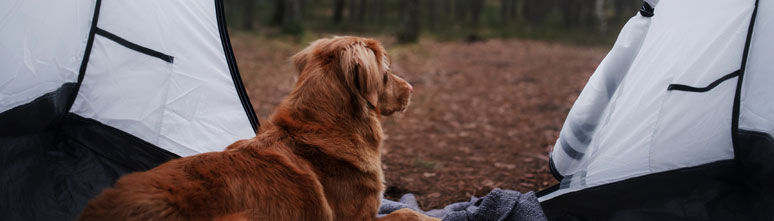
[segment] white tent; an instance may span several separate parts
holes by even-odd
[[[594,73],[571,109],[551,154],[550,167],[560,183],[556,188],[541,192],[540,200],[549,218],[585,218],[593,220],[642,218],[741,219],[773,218],[774,179],[774,51],[774,1],[740,0],[647,0],[642,10],[624,26],[613,48]]]
[[[124,173],[149,169],[171,158],[212,151],[218,151],[237,140],[254,136],[258,123],[243,87],[231,49],[220,0],[180,0],[160,1],[148,0],[114,1],[88,0],[56,1],[0,0],[0,187],[0,213],[3,220],[54,220],[74,218],[88,200]]]

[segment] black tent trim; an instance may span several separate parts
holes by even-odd
[[[758,192],[769,201],[774,201],[774,189],[771,188],[774,186],[774,163],[770,160],[774,159],[774,137],[767,133],[739,129],[736,135],[739,143],[743,145],[739,147],[739,151],[737,151],[735,157],[738,163],[741,168],[740,172],[741,176],[745,178],[745,182],[748,187]]]
[[[670,84],[667,89],[668,91],[677,90],[675,91],[697,92],[701,93],[702,92],[706,92],[711,90],[723,82],[730,79],[738,76],[741,70],[737,70],[729,74],[725,75],[718,79],[712,82],[707,86],[705,87],[699,87],[701,88],[680,84]]]
[[[585,154],[585,153],[577,151],[571,146],[569,144],[563,137],[559,139],[562,146],[562,150],[571,158],[576,160],[580,160]]]
[[[67,114],[68,107],[66,102],[69,102],[70,97],[75,96],[76,82],[64,83],[60,88],[45,94],[28,103],[17,106],[4,112],[0,113],[0,139],[7,137],[17,137],[42,132],[56,126],[61,119]]]
[[[774,215],[770,208],[774,205],[769,201],[761,200],[760,195],[744,187],[742,175],[737,172],[739,168],[733,160],[723,160],[712,163],[656,173],[592,187],[579,191],[564,194],[540,203],[549,220],[638,220],[644,217],[656,220],[757,220]],[[550,190],[559,189],[551,186]]]
[[[254,131],[257,132],[260,124],[251,103],[242,81],[231,45],[224,13],[223,0],[215,0],[216,16],[223,49],[234,84],[243,107]]]
[[[552,175],[557,181],[561,181],[563,178],[563,177],[558,171],[552,158],[549,155],[549,169]]]
[[[75,92],[69,100],[66,108],[69,112],[77,96],[77,93],[79,90],[83,81],[92,49],[93,44],[97,28],[97,24],[98,22],[101,5],[101,0],[96,0],[90,30],[88,36],[87,44],[84,53],[81,64],[79,70],[79,74],[75,88]]]
[[[654,16],[654,9],[648,2],[644,1],[643,0],[643,4],[639,12],[640,12],[641,15],[645,17],[650,17]]]
[[[73,137],[89,137],[89,140],[77,141],[83,144],[86,142],[92,142],[96,144],[83,145],[89,147],[95,153],[134,171],[142,171],[150,169],[160,164],[170,160],[180,158],[180,156],[157,146],[124,131],[102,123],[93,119],[83,117],[73,113],[69,113],[64,124],[78,125],[65,132],[64,136]],[[110,146],[110,148],[94,148],[94,147]],[[118,139],[121,142],[111,142]],[[74,136],[74,134],[84,134]],[[100,136],[95,138],[94,136]]]
[[[161,59],[169,63],[173,63],[175,57],[160,52],[140,45],[131,42],[127,40],[105,30],[98,27],[97,26],[96,33],[97,34],[115,42],[123,46],[143,54]]]
[[[6,199],[13,203],[0,203],[0,212],[5,220],[73,220],[85,206],[88,200],[100,193],[103,189],[111,186],[121,176],[128,173],[148,170],[169,160],[176,159],[178,156],[123,131],[92,119],[88,119],[73,113],[67,113],[55,125],[41,132],[10,137],[0,137],[0,183],[5,184],[0,192],[0,199]]]
[[[739,128],[739,124],[741,108],[741,100],[743,81],[745,74],[754,31],[758,7],[758,0],[756,0],[754,8],[749,25],[741,63],[741,69],[737,83],[734,100],[732,114],[732,139],[735,159],[741,168],[740,171],[744,176],[747,186],[752,189],[757,191],[770,201],[774,201],[774,189],[770,188],[774,185],[774,165],[771,161],[774,156],[774,139],[770,134],[757,131],[750,131]]]
[[[756,0],[754,8],[748,28],[743,54],[742,56],[740,72],[738,77],[733,106],[732,115],[732,140],[734,147],[735,156],[738,155],[737,151],[742,144],[738,143],[738,139],[737,135],[739,132],[739,122],[741,91],[743,84],[744,74],[746,73],[746,69],[750,46],[754,29],[754,26],[757,14],[758,4],[758,0]]]

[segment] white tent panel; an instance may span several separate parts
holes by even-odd
[[[583,90],[570,111],[569,115],[575,118],[566,121],[563,128],[570,128],[574,125],[591,125],[589,126],[576,126],[579,130],[564,129],[560,132],[567,136],[576,138],[567,140],[574,149],[583,150],[588,148],[588,143],[583,141],[589,139],[599,121],[613,94],[628,71],[633,61],[640,49],[650,24],[650,18],[644,17],[638,14],[631,18],[623,28],[614,46],[598,67]],[[579,168],[578,161],[560,151],[555,151],[552,157],[555,162],[563,162],[555,168],[562,174],[575,174]]]
[[[20,105],[27,103],[44,94],[55,90],[68,82],[76,82],[82,58],[86,45],[95,2],[91,0],[61,1],[48,1],[43,4],[39,1],[17,0],[2,0],[0,4],[0,35],[0,113]]]
[[[774,136],[774,84],[774,65],[771,54],[774,50],[774,43],[771,36],[774,36],[774,12],[774,2],[770,1],[760,1],[758,7],[758,13],[756,19],[755,27],[751,41],[751,45],[755,45],[750,49],[746,71],[743,80],[740,111],[739,128],[744,130],[764,132]]]
[[[203,152],[218,151],[237,140],[252,137],[254,133],[237,94],[224,53],[215,14],[215,6],[212,1],[200,0],[156,1],[144,0],[140,1],[104,1],[97,27],[133,43],[175,57],[172,63],[131,50],[101,36],[95,40],[85,77],[72,111],[82,116],[91,118],[128,132],[160,147],[182,156],[187,156]]]
[[[100,36],[96,36],[93,44],[88,67],[79,92],[71,111],[84,117],[94,119],[127,132],[154,144],[158,143],[158,132],[161,125],[167,93],[167,87],[170,83],[172,65],[154,57],[144,55],[120,45],[110,40]]]
[[[610,57],[629,53],[621,51],[621,40],[632,33],[628,28],[638,19],[632,19],[622,33],[614,48],[591,79],[588,85],[605,85],[609,90],[611,82],[619,82],[609,103],[591,103],[595,108],[588,108],[588,103],[606,99],[607,93],[586,93],[587,87],[578,99],[570,113],[552,154],[552,158],[559,173],[565,177],[559,190],[540,199],[547,200],[562,194],[643,175],[692,166],[733,158],[733,147],[731,143],[731,119],[737,78],[728,79],[707,92],[667,90],[671,83],[701,88],[739,69],[746,37],[747,29],[754,6],[754,0],[732,1],[673,0],[659,2],[649,26],[639,26],[647,29],[642,46],[625,49],[637,54],[629,67],[608,68],[630,63],[606,64]],[[600,117],[587,117],[597,113],[603,113]],[[587,140],[588,146],[583,146],[583,140]],[[599,96],[588,99],[584,96]],[[616,79],[623,74],[623,80]]]

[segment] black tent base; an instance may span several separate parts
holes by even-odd
[[[648,175],[614,183],[593,187],[576,192],[568,193],[540,203],[550,220],[774,220],[774,202],[745,185],[746,177],[742,177],[736,162],[732,160],[726,160],[699,166]]]
[[[89,199],[100,193],[102,189],[110,186],[122,175],[130,172],[147,170],[178,156],[110,126],[70,113],[45,131],[23,135],[0,137],[0,212],[3,220],[51,220],[74,219],[85,206]]]

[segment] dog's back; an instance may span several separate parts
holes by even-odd
[[[252,220],[258,219],[275,220],[331,220],[333,216],[324,196],[321,184],[305,163],[299,161],[280,144],[258,148],[254,145],[262,145],[258,138],[238,142],[229,147],[228,151],[203,154],[171,161],[149,171],[130,174],[121,178],[113,188],[106,189],[96,198],[90,201],[78,220],[151,220],[232,219],[244,218]]]

